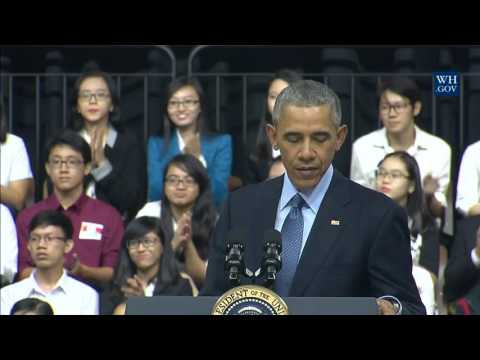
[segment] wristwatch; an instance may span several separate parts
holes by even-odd
[[[387,295],[388,296],[383,296],[378,299],[383,299],[388,301],[393,305],[395,313],[395,315],[400,315],[402,314],[402,310],[403,308],[401,303],[397,298],[393,296]]]

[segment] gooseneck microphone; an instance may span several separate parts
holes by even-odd
[[[271,288],[276,280],[277,274],[280,270],[282,266],[281,256],[282,248],[282,244],[281,233],[274,229],[270,229],[264,232],[264,249],[265,253],[264,257],[262,261],[261,273],[265,275],[265,287]]]
[[[245,236],[244,231],[238,229],[234,229],[227,232],[226,247],[225,269],[226,275],[232,286],[236,287],[240,285],[240,275],[243,275],[245,271],[245,267],[243,255],[244,249],[245,247],[244,242]]]

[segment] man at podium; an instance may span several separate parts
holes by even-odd
[[[273,125],[268,128],[267,133],[274,148],[280,150],[286,171],[285,175],[259,184],[248,186],[230,194],[216,227],[211,245],[205,286],[200,295],[218,296],[232,287],[225,274],[224,265],[227,253],[226,240],[228,232],[240,228],[245,235],[243,260],[246,268],[253,273],[259,268],[265,253],[262,237],[267,230],[275,229],[281,232],[282,264],[271,289],[283,297],[376,297],[380,314],[426,314],[413,278],[409,233],[405,211],[384,195],[363,187],[349,180],[333,168],[332,162],[336,152],[340,150],[347,135],[347,127],[342,123],[340,99],[328,86],[311,80],[302,80],[289,85],[277,98],[273,114]],[[255,276],[242,278],[241,284],[255,283]]]

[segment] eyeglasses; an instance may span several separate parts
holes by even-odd
[[[142,238],[132,239],[128,241],[127,246],[127,248],[132,249],[138,249],[141,243],[145,248],[152,248],[159,240],[155,238],[145,237]]]
[[[66,239],[65,237],[61,237],[48,235],[42,236],[33,235],[28,238],[29,242],[33,244],[37,244],[41,242],[42,239],[43,241],[44,239],[45,243],[50,244],[54,241],[57,240],[61,241],[65,241]]]
[[[398,103],[392,104],[384,103],[379,106],[380,112],[388,114],[392,108],[397,114],[403,113],[410,104],[411,103]]]
[[[102,101],[106,101],[109,97],[110,99],[110,94],[107,92],[103,91],[99,91],[95,93],[88,91],[84,91],[79,94],[79,99],[84,102],[89,102],[93,96],[94,97],[96,102]]]
[[[84,163],[82,160],[76,159],[71,159],[63,160],[56,158],[52,159],[51,158],[48,162],[53,168],[57,169],[61,168],[63,164],[65,164],[67,168],[78,168]]]
[[[192,177],[188,176],[184,178],[181,178],[177,176],[171,175],[173,176],[168,176],[165,181],[170,186],[177,186],[181,183],[188,187],[190,187],[196,184],[196,182]]]
[[[393,180],[397,180],[401,178],[405,178],[409,179],[411,177],[407,175],[406,175],[399,171],[393,171],[389,172],[385,170],[381,169],[375,171],[375,175],[377,178],[381,178],[384,179],[388,177]]]
[[[191,99],[187,99],[185,100],[180,101],[178,100],[172,100],[168,102],[168,107],[171,108],[178,108],[182,105],[186,107],[187,108],[192,108],[199,103],[199,100]]]

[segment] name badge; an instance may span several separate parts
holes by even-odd
[[[81,240],[102,240],[102,232],[103,234],[104,225],[100,224],[93,223],[87,222],[82,222],[81,225],[80,229],[79,238]]]

